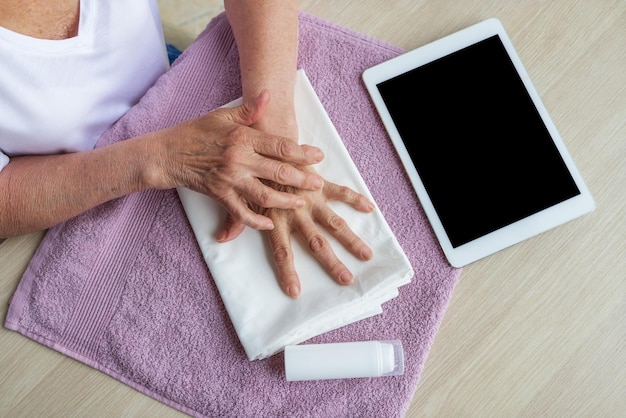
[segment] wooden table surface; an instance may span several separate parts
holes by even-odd
[[[311,1],[301,0],[300,9],[410,50],[489,17],[500,18],[597,203],[595,212],[464,268],[426,363],[407,417],[567,416],[626,417],[626,284],[624,207],[626,123],[626,2],[605,0],[429,1]],[[182,414],[91,368],[3,328],[0,332],[0,416],[83,416],[100,417],[123,416],[178,416]],[[9,299],[43,234],[37,233],[5,240],[0,246],[0,319],[4,321]]]

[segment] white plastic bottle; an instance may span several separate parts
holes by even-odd
[[[325,344],[311,344],[288,346],[284,349],[286,379],[290,381],[370,377],[401,375],[404,371],[404,363],[402,346],[400,341],[371,341]]]

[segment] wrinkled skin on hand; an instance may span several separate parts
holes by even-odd
[[[274,184],[304,189],[319,189],[324,183],[319,175],[298,168],[300,164],[315,164],[323,158],[323,153],[318,148],[298,144],[290,138],[273,135],[251,127],[265,112],[269,103],[269,94],[265,90],[252,102],[233,108],[218,109],[198,118],[189,120],[159,133],[160,142],[152,142],[161,146],[162,163],[154,181],[159,189],[183,186],[212,197],[220,203],[234,220],[256,229],[266,230],[274,227],[272,219],[250,209],[249,204],[262,208],[294,209],[306,204],[300,196],[268,186],[260,180],[270,181]]]
[[[291,233],[298,233],[303,238],[312,254],[336,282],[341,285],[352,284],[353,275],[335,254],[328,241],[321,232],[320,227],[325,229],[356,257],[361,260],[370,260],[373,254],[371,249],[350,228],[344,219],[339,216],[327,205],[332,200],[343,202],[362,212],[371,212],[374,208],[373,204],[362,195],[347,187],[330,182],[324,182],[322,189],[313,191],[298,189],[288,186],[272,184],[275,189],[301,196],[307,204],[295,209],[264,208],[257,206],[252,209],[272,219],[275,227],[268,232],[270,245],[278,276],[279,285],[287,295],[297,299],[301,292],[301,284],[294,265],[294,259],[291,243]],[[217,239],[224,242],[233,239],[241,233],[244,226],[228,217],[226,227],[227,233]],[[314,169],[309,166],[300,169],[315,173]]]
[[[321,228],[325,229],[341,243],[356,257],[361,260],[370,260],[373,252],[349,227],[345,221],[329,208],[328,202],[332,200],[343,202],[362,212],[372,212],[375,206],[364,196],[349,188],[325,181],[317,187],[306,188],[285,181],[279,182],[266,178],[260,182],[277,192],[302,199],[302,205],[292,208],[262,205],[250,200],[246,202],[251,211],[271,220],[274,228],[267,228],[270,246],[279,284],[284,293],[295,299],[301,294],[301,283],[295,268],[291,240],[291,233],[298,234],[307,244],[309,250],[321,265],[338,284],[345,285],[352,283],[353,275],[337,257],[326,238],[321,232]],[[273,101],[273,107],[249,126],[261,131],[279,135],[285,138],[292,138],[293,144],[297,144],[298,130],[293,105],[282,101]],[[217,234],[216,239],[220,242],[225,242],[235,239],[244,230],[244,225],[233,216],[229,215],[222,230]],[[323,180],[310,163],[301,163],[295,162],[292,167],[301,175],[305,174]]]

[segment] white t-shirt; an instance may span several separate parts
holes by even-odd
[[[0,27],[0,171],[9,163],[9,157],[28,154],[50,154],[91,150],[102,133],[133,106],[169,67],[156,0],[81,0],[78,36],[62,40],[48,40],[32,38]]]

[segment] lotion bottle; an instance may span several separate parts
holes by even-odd
[[[314,380],[348,378],[357,378],[401,375],[404,371],[404,363],[402,346],[400,340],[392,341],[370,341],[324,344],[310,344],[286,346],[284,352],[286,377],[288,381]]]

